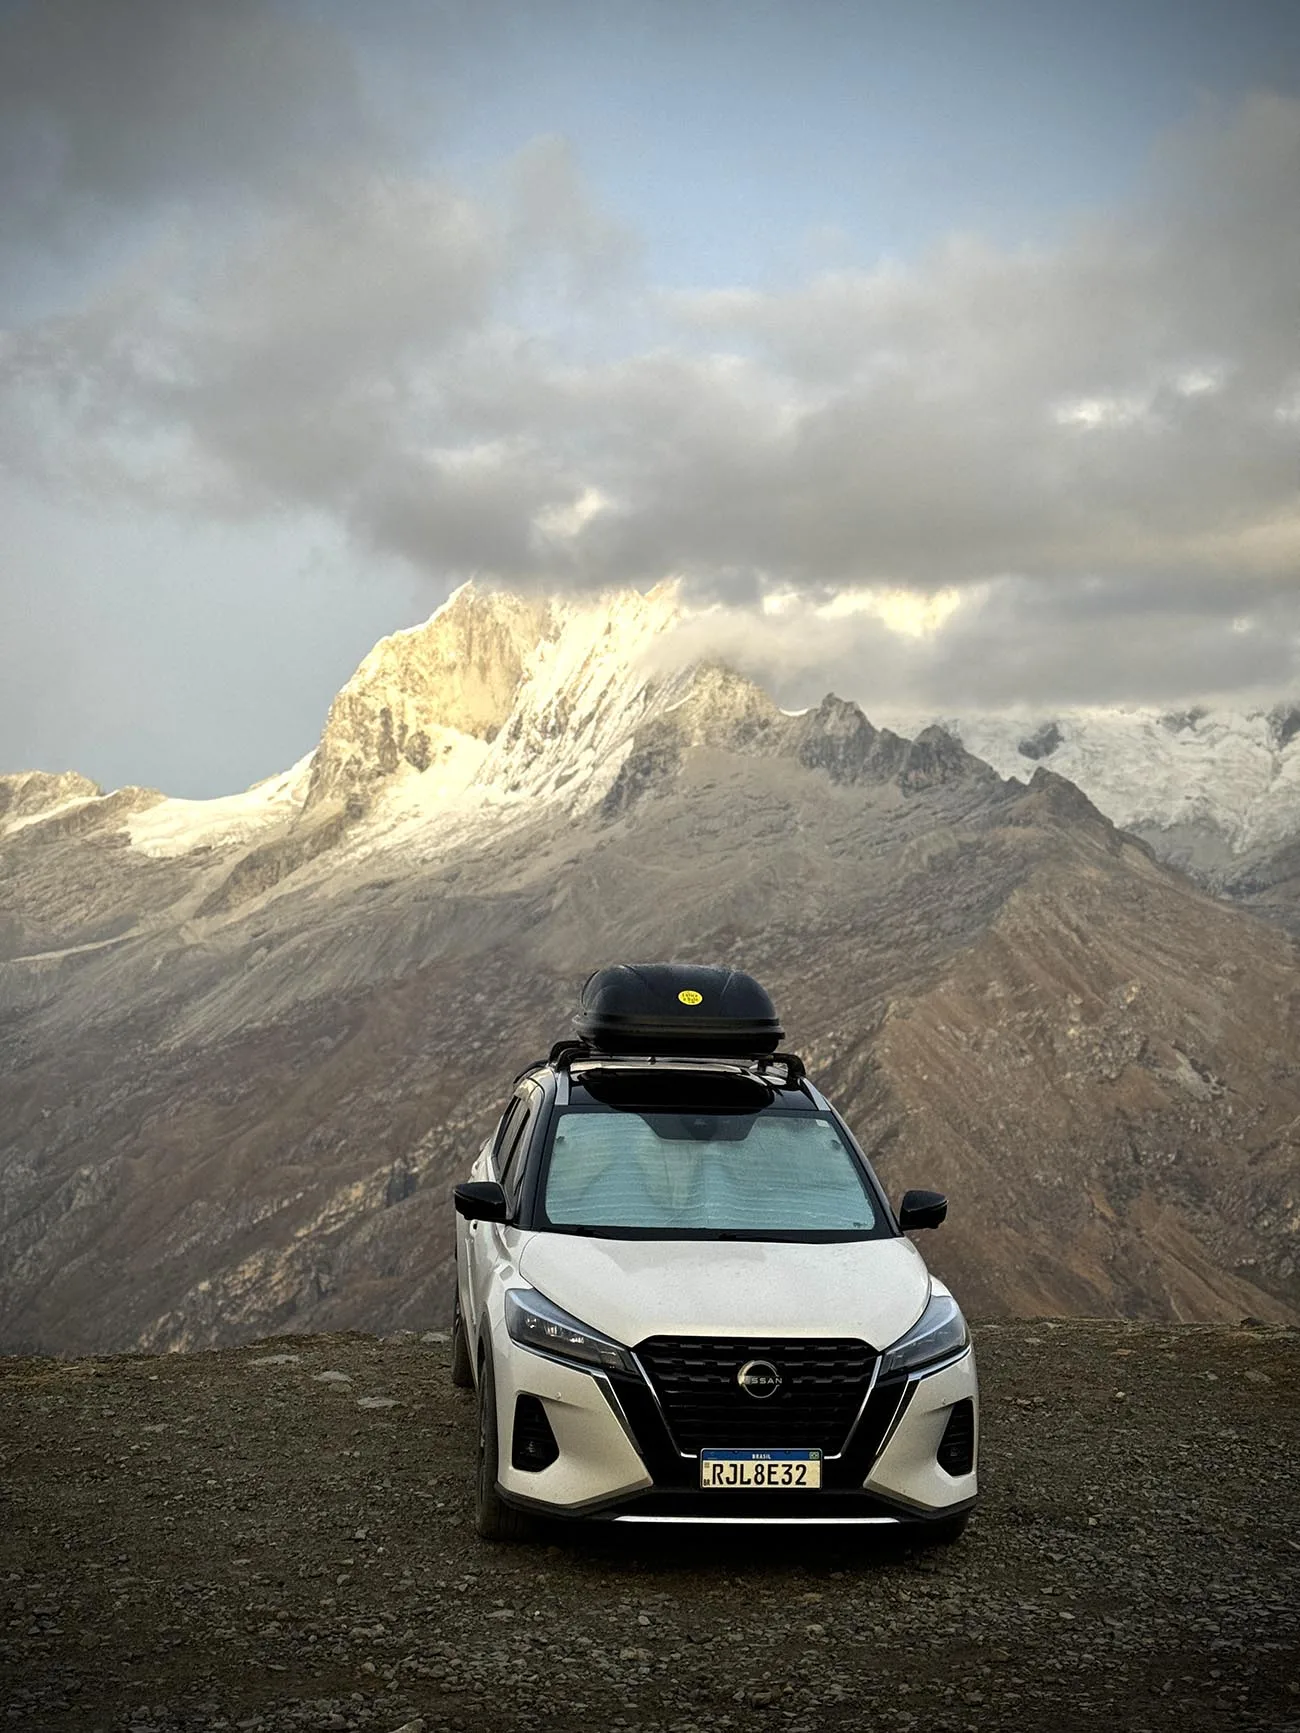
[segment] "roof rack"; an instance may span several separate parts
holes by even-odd
[[[771,1068],[784,1068],[784,1087],[796,1088],[807,1075],[803,1060],[794,1053],[696,1055],[675,1053],[617,1054],[606,1053],[585,1041],[566,1040],[555,1043],[546,1062],[559,1071],[572,1072],[576,1067],[608,1069],[643,1069],[650,1066],[687,1070],[742,1072],[762,1078]]]
[[[567,1068],[573,1060],[588,1057],[592,1051],[589,1043],[584,1040],[560,1040],[552,1046],[547,1063],[559,1069]]]

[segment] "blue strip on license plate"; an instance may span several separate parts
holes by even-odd
[[[733,1450],[707,1449],[700,1452],[700,1488],[723,1490],[754,1488],[792,1490],[820,1488],[822,1459],[821,1450]]]

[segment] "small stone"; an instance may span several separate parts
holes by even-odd
[[[297,1364],[301,1361],[301,1355],[292,1353],[284,1353],[260,1357],[249,1361],[248,1366],[258,1367]]]
[[[313,1381],[331,1384],[340,1384],[344,1385],[351,1384],[352,1380],[348,1374],[334,1370],[329,1370],[313,1375]]]
[[[357,1406],[362,1409],[386,1409],[393,1408],[399,1405],[395,1399],[379,1396],[370,1396],[357,1399]]]
[[[1255,1384],[1268,1385],[1272,1383],[1272,1379],[1268,1374],[1258,1370],[1253,1369],[1245,1371],[1244,1376],[1246,1380]]]
[[[444,1331],[425,1331],[420,1338],[421,1342],[426,1345],[437,1345],[446,1344],[449,1339],[448,1333]]]

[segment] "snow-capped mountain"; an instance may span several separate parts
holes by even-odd
[[[895,715],[890,724],[906,732],[938,722],[1005,777],[1027,778],[1040,764],[1075,783],[1115,823],[1144,837],[1162,856],[1212,879],[1230,868],[1235,858],[1274,848],[1300,835],[1300,702],[1244,712],[1198,707],[1178,713],[1138,707],[1097,708],[1007,715]]]
[[[566,1031],[585,974],[613,958],[692,956],[752,968],[772,988],[800,1051],[875,1153],[889,1187],[933,1183],[950,1190],[940,1269],[984,1312],[1300,1317],[1294,1165],[1300,1121],[1295,946],[1288,934],[1201,892],[1058,776],[1070,718],[1006,725],[1013,751],[959,723],[1010,780],[951,732],[876,727],[855,703],[834,697],[797,714],[722,663],[682,664],[672,587],[577,603],[462,589],[422,625],[382,640],[331,704],[320,739],[301,762],[239,796],[184,802],[142,788],[103,793],[75,774],[0,776],[0,1347],[94,1350],[225,1342],[278,1329],[442,1322],[448,1292],[450,1185],[497,1114],[516,1067]],[[1244,772],[1218,777],[1219,738],[1194,718],[1193,748],[1173,762],[1201,764],[1212,823],[1290,785],[1291,723],[1275,725],[1284,774],[1242,807]],[[1151,790],[1155,749],[1123,738],[1129,770],[1114,786]],[[1296,906],[1283,843],[1266,887],[1273,915]]]
[[[698,674],[674,657],[674,632],[690,617],[675,583],[648,592],[625,591],[586,601],[529,598],[463,585],[425,622],[382,639],[335,698],[316,749],[292,768],[241,794],[205,801],[169,799],[141,789],[106,796],[79,775],[0,778],[0,833],[59,815],[69,822],[91,823],[104,800],[127,812],[133,847],[159,859],[273,836],[292,823],[331,825],[331,847],[347,831],[349,848],[406,842],[422,850],[442,848],[486,820],[509,823],[511,808],[535,810],[539,803],[578,812],[599,804],[617,783],[637,732],[700,690]],[[1003,777],[1027,781],[1040,766],[1076,784],[1104,815],[1215,890],[1233,892],[1269,873],[1276,856],[1300,839],[1300,701],[1243,712],[1199,707],[1178,713],[1132,706],[998,714],[876,713],[874,719],[905,740],[940,728]]]
[[[268,838],[295,821],[319,825],[342,812],[353,847],[413,841],[435,849],[478,821],[507,822],[513,808],[535,810],[540,802],[578,811],[599,803],[615,782],[639,726],[681,702],[695,678],[691,670],[652,668],[648,652],[671,632],[682,612],[676,585],[622,592],[584,603],[527,599],[464,584],[426,622],[381,639],[333,701],[317,747],[298,764],[240,794],[209,800],[179,800],[141,789],[106,796],[82,776],[0,777],[0,832],[60,814],[90,824],[105,801],[130,794],[129,840],[142,853],[161,859]]]

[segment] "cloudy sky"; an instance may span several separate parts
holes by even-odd
[[[227,792],[290,762],[311,746],[329,698],[376,636],[422,617],[466,576],[578,593],[676,575],[759,667],[788,660],[787,691],[836,686],[871,707],[963,708],[1272,697],[1300,686],[1300,8],[1280,0],[1095,0],[1087,6],[1016,0],[340,0],[0,0],[0,768],[65,768],[188,794]]]

